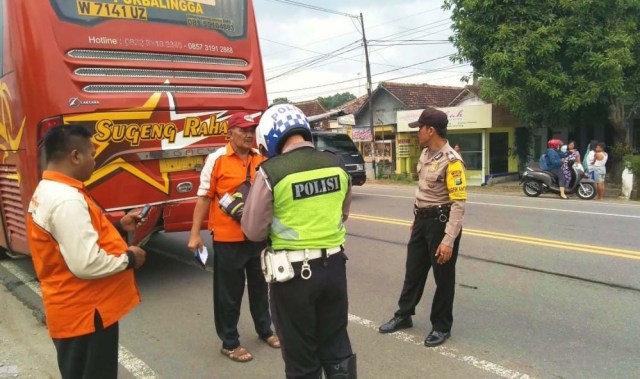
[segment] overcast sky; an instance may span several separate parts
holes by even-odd
[[[348,91],[359,97],[366,93],[366,71],[359,20],[284,3],[276,0],[253,0],[256,13],[268,92],[269,102],[278,97],[286,97],[296,102]],[[470,65],[453,64],[447,57],[455,52],[454,46],[446,41],[451,34],[449,13],[441,9],[442,0],[383,0],[297,0],[295,1],[339,12],[356,15],[363,14],[367,39],[371,42],[369,51],[374,89],[378,81],[392,81],[406,83],[425,83],[436,85],[463,86],[459,79],[471,71]]]

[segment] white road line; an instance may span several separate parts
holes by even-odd
[[[558,212],[567,213],[573,213],[594,215],[603,216],[616,217],[631,218],[640,219],[640,215],[633,215],[617,214],[597,212],[583,211],[572,210],[555,208],[549,208],[529,206],[516,205],[480,202],[468,201],[467,200],[466,204],[482,205],[503,207],[538,210]],[[415,196],[383,195],[385,194],[373,194],[358,192],[352,192],[355,194],[369,196],[383,197],[396,198],[411,199],[415,199]]]
[[[528,209],[549,211],[553,211],[565,213],[573,213],[594,215],[615,217],[632,218],[640,219],[640,215],[631,215],[617,214],[596,212],[582,211],[570,210],[566,209],[548,208],[528,206],[513,205],[492,203],[474,202],[468,201],[467,204],[483,205],[515,208]]]
[[[457,350],[440,346],[432,349],[436,352],[444,356],[464,362],[480,369],[504,378],[515,379],[534,379],[531,376],[512,370],[491,362],[469,355],[460,354]],[[353,323],[374,330],[377,334],[379,326],[372,321],[360,317],[349,313],[349,321]],[[415,345],[423,346],[423,341],[417,341],[415,337],[409,334],[400,332],[390,334],[403,341]],[[160,253],[170,259],[185,263],[182,259],[176,257],[169,254],[164,254]],[[187,264],[197,267],[197,264],[187,261]],[[155,249],[153,253],[159,253]]]
[[[120,364],[136,378],[143,379],[149,379],[160,378],[160,376],[151,369],[146,363],[135,356],[123,346],[119,344],[119,355],[118,359]],[[9,261],[1,261],[0,265],[20,280],[41,298],[42,294],[40,286],[36,279],[29,276],[13,262]]]
[[[434,348],[430,348],[430,350],[446,357],[458,360],[471,365],[477,368],[503,378],[516,379],[532,379],[532,377],[514,370],[509,369],[497,364],[469,355],[465,355],[460,353],[455,349],[439,346]],[[364,319],[355,315],[349,314],[349,321],[353,323],[374,330],[377,334],[379,326],[370,320]],[[410,344],[415,345],[423,346],[423,341],[417,341],[414,336],[403,332],[395,332],[390,335],[397,339]]]

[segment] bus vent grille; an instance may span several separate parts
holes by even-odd
[[[102,50],[80,49],[75,49],[67,52],[67,56],[78,59],[99,59],[123,61],[137,61],[160,62],[185,63],[211,65],[231,66],[240,67],[244,67],[248,66],[248,62],[242,59],[232,58],[227,58],[192,55],[174,54],[158,53],[138,52],[122,51]]]
[[[245,93],[245,89],[234,87],[226,87],[179,85],[137,85],[115,84],[95,84],[85,86],[83,90],[88,93],[144,93],[163,92],[182,93],[205,94],[216,94],[237,95],[241,95]]]
[[[19,183],[19,174],[15,165],[10,165],[4,164],[0,166],[0,200],[2,207],[7,234],[12,244],[17,238],[26,242],[25,214],[23,206]]]
[[[220,80],[241,81],[247,79],[246,75],[239,73],[228,73],[214,72],[192,71],[168,70],[140,69],[114,68],[91,68],[84,67],[75,69],[74,73],[79,76],[90,77],[111,77],[134,78],[150,78],[173,79],[191,79],[214,80]]]

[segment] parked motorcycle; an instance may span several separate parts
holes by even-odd
[[[530,197],[536,197],[547,192],[560,194],[557,176],[552,172],[533,167],[527,167],[526,171],[524,172],[520,183],[522,186],[524,194]],[[572,170],[572,177],[568,187],[565,190],[565,194],[571,194],[575,193],[578,197],[584,200],[592,200],[596,195],[595,182],[584,172],[582,165],[576,164],[572,159],[568,163]]]

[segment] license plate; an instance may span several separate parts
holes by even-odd
[[[193,156],[189,157],[183,157],[162,159],[159,161],[160,171],[162,173],[166,173],[189,170],[193,170],[200,171],[203,165],[204,156]]]
[[[131,6],[120,4],[116,4],[102,3],[90,1],[77,0],[77,10],[79,15],[86,16],[100,17],[124,19],[147,20],[146,8],[144,7]]]

